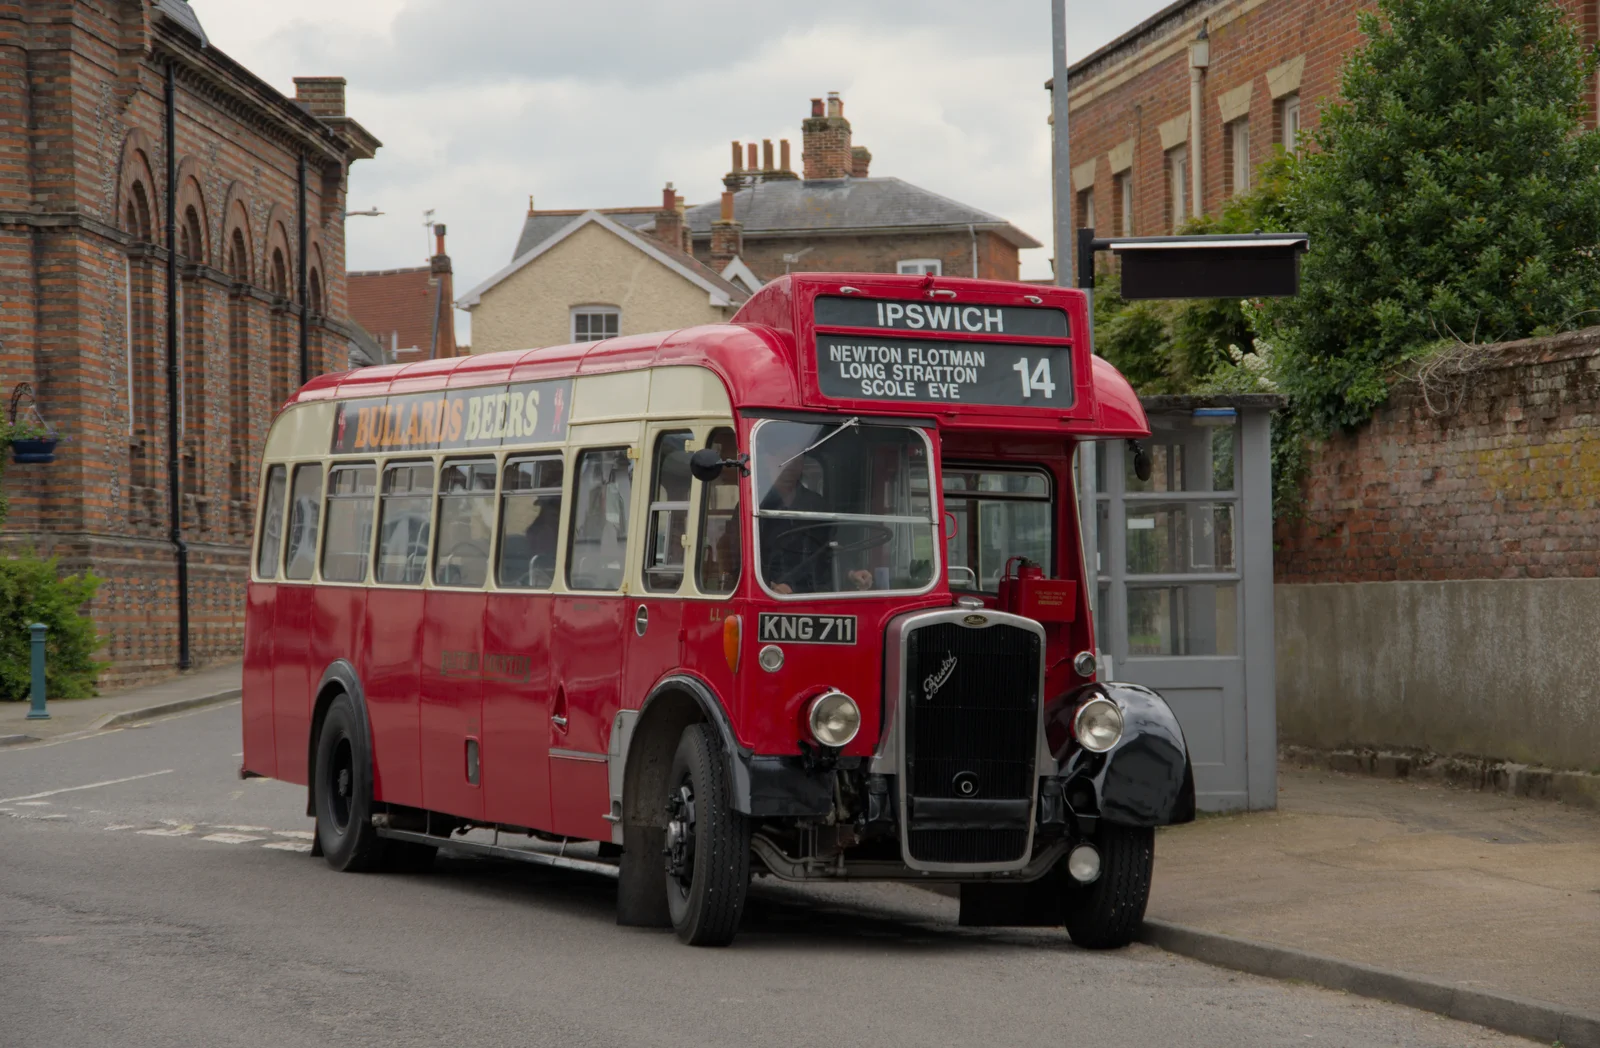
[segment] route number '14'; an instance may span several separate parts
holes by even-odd
[[[1024,398],[1031,398],[1037,390],[1047,399],[1053,399],[1055,385],[1051,378],[1050,361],[1048,357],[1042,358],[1030,369],[1029,358],[1022,357],[1013,366],[1013,370],[1017,371],[1021,377],[1022,391]]]

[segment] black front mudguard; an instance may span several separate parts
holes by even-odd
[[[1109,822],[1133,826],[1159,826],[1193,821],[1195,814],[1194,784],[1191,764],[1181,727],[1165,700],[1151,689],[1128,683],[1103,682],[1084,685],[1058,696],[1046,706],[1046,738],[1058,763],[1063,792],[1075,814],[1104,818]],[[1078,709],[1097,694],[1115,703],[1122,712],[1124,724],[1121,740],[1108,752],[1092,753],[1079,746],[1072,732],[1072,721]]]

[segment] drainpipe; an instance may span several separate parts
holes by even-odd
[[[190,669],[188,587],[188,549],[183,535],[180,472],[178,453],[179,426],[180,362],[178,350],[176,282],[177,278],[176,201],[177,183],[175,153],[175,77],[173,60],[168,60],[165,70],[164,97],[164,124],[166,179],[166,335],[168,411],[167,415],[170,540],[175,548],[179,652],[178,669]]]
[[[1189,210],[1192,217],[1203,213],[1202,140],[1203,90],[1205,73],[1209,65],[1208,22],[1203,24],[1196,38],[1189,46],[1190,88],[1190,163],[1192,200]]]
[[[300,306],[299,341],[299,384],[303,387],[309,380],[308,305],[307,267],[307,245],[306,162],[302,153],[298,158],[298,191],[297,195],[298,213],[298,298]]]

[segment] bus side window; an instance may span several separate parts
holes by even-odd
[[[645,550],[644,583],[646,589],[655,592],[677,592],[683,579],[691,479],[687,446],[693,434],[688,431],[665,432],[658,436],[652,474],[651,502],[649,510],[649,532]]]
[[[337,466],[329,471],[325,517],[327,533],[322,556],[322,579],[333,582],[365,582],[372,541],[373,502],[376,485],[376,469],[373,465]]]
[[[633,467],[626,448],[583,449],[575,460],[576,479],[570,531],[567,582],[571,589],[616,591],[621,588],[625,575],[627,534]]]
[[[446,462],[441,470],[434,570],[434,584],[454,587],[481,588],[486,581],[493,538],[496,465],[493,459],[483,460]]]
[[[294,580],[310,580],[314,571],[322,495],[322,467],[318,464],[306,464],[295,467],[291,492],[287,547],[285,551],[284,578]]]
[[[282,540],[283,513],[286,484],[285,466],[275,465],[269,469],[259,528],[260,542],[257,560],[257,576],[264,580],[274,579],[277,575],[278,562]]]
[[[496,583],[503,589],[549,589],[555,577],[564,464],[558,455],[508,460],[503,469]]]
[[[701,592],[709,594],[730,594],[736,588],[740,574],[739,475],[737,469],[729,467],[716,480],[699,486],[701,502],[698,552],[696,561],[697,583]],[[732,428],[720,427],[711,432],[706,445],[717,449],[725,459],[737,458],[738,451],[736,436]]]
[[[385,469],[380,503],[379,546],[375,580],[382,584],[419,585],[424,581],[430,538],[434,470],[431,461],[389,464]]]

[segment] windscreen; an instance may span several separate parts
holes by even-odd
[[[936,569],[928,440],[921,430],[903,426],[865,424],[854,418],[814,422],[767,420],[757,426],[754,438],[760,577],[767,590],[780,595],[921,591],[931,587]]]

